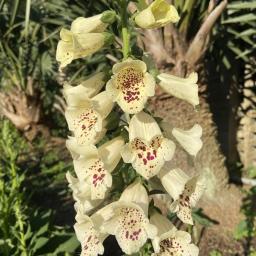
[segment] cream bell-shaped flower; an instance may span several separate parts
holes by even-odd
[[[153,239],[157,233],[157,229],[154,225],[150,224],[147,216],[148,206],[148,197],[147,193],[145,189],[139,182],[135,182],[126,188],[120,198],[119,201],[113,204],[113,208],[115,213],[113,217],[102,225],[102,231],[110,234],[115,236],[118,243],[124,253],[129,254],[135,253],[139,251],[142,246],[144,245],[148,238]]]
[[[177,213],[177,217],[184,223],[188,224],[193,225],[192,213],[192,209],[196,204],[199,200],[203,193],[205,189],[205,185],[204,176],[200,175],[189,178],[182,170],[178,169],[173,169],[168,172],[160,173],[160,178],[164,187],[169,194],[173,197],[174,201],[169,207],[169,211]]]
[[[125,145],[121,152],[123,160],[127,163],[131,163],[134,169],[142,176],[147,179],[151,178],[157,174],[163,166],[166,161],[170,161],[174,154],[175,149],[175,145],[172,141],[167,139],[163,137],[162,133],[157,123],[150,115],[143,112],[140,112],[132,117],[129,126],[129,143]]]
[[[135,18],[135,22],[139,27],[147,29],[150,29],[162,27],[166,25],[171,22],[174,23],[178,22],[180,18],[176,9],[173,5],[171,5],[165,0],[155,0],[145,9],[138,13],[136,17]]]
[[[90,187],[91,200],[104,199],[106,191],[112,186],[112,178],[111,173],[117,165],[121,158],[120,151],[124,144],[124,140],[120,137],[117,137],[105,143],[98,148],[96,146],[92,145],[83,146],[83,149],[79,148],[75,139],[68,139],[67,146],[70,151],[73,157],[74,168],[78,179],[80,182],[84,181],[86,185]]]
[[[159,177],[163,186],[170,196],[175,200],[177,200],[184,190],[185,184],[189,181],[190,177],[184,172],[180,169],[179,168],[173,169],[170,168],[168,163],[166,164],[165,164],[159,173],[158,177]]]
[[[83,205],[76,203],[75,206],[76,214],[76,218],[75,216],[77,222],[74,227],[77,237],[81,244],[82,248],[81,256],[95,256],[99,254],[103,254],[104,251],[103,242],[109,234],[100,232],[100,227],[105,224],[103,223],[110,219],[114,214],[114,212],[111,204],[104,207],[99,210],[95,213],[89,217],[84,211]]]
[[[60,36],[61,40],[58,42],[56,54],[56,59],[60,64],[60,68],[64,68],[74,60],[80,58],[88,56],[98,51],[105,46],[111,43],[113,36],[109,33],[105,32],[101,33],[73,33],[72,31],[62,28],[60,32]]]
[[[138,60],[133,60],[129,57],[128,59],[120,63],[115,64],[112,69],[113,75],[111,79],[107,82],[106,89],[113,101],[118,103],[122,110],[127,113],[134,114],[139,112],[143,109],[148,97],[155,95],[155,81],[152,75],[147,72],[147,68],[146,64],[142,61]]]
[[[199,105],[198,87],[197,83],[198,79],[198,77],[197,73],[192,73],[186,78],[180,78],[169,74],[163,73],[157,76],[160,81],[160,84],[159,84],[162,89],[169,94],[186,101],[191,104],[195,107],[195,106]]]
[[[83,97],[79,94],[71,94],[68,100],[72,102],[72,106],[68,106],[65,112],[65,116],[68,124],[69,129],[73,132],[78,144],[84,145],[93,144],[97,143],[104,135],[106,131],[105,126],[104,120],[111,111],[113,107],[113,103],[107,92],[103,91],[92,98],[91,99]]]
[[[86,17],[79,17],[74,20],[71,25],[71,31],[76,34],[93,33],[97,33],[104,32],[109,24],[113,23],[116,17],[116,13],[113,11],[105,11],[100,14],[85,18]]]
[[[83,206],[84,212],[85,213],[89,213],[96,207],[101,204],[103,200],[91,200],[91,191],[90,184],[85,182],[86,181],[81,181],[70,174],[70,172],[67,172],[66,174],[66,178],[73,193],[72,193],[74,200]]]
[[[187,152],[191,155],[195,157],[203,145],[201,138],[202,134],[202,128],[199,124],[195,124],[191,129],[187,130],[183,130],[178,128],[174,128],[172,131],[172,134],[179,143],[185,150]]]
[[[81,98],[80,100],[82,101],[86,98],[91,98],[95,96],[96,96],[105,84],[104,78],[105,76],[103,72],[100,72],[93,75],[89,78],[86,80],[81,82],[79,85],[75,86],[71,86],[70,84],[66,83],[64,84],[63,89],[63,94],[65,98],[66,102],[69,107],[76,107],[78,99]]]
[[[150,218],[150,222],[157,227],[158,231],[157,235],[152,242],[155,254],[152,255],[157,256],[198,256],[199,250],[197,246],[191,243],[191,238],[190,234],[184,231],[177,230],[175,226],[164,216],[158,213],[154,213]]]
[[[89,216],[85,216],[82,218],[84,218],[83,222],[79,223],[76,223],[74,226],[75,232],[78,239],[81,244],[82,250],[80,255],[83,256],[95,256],[102,255],[104,252],[103,241],[101,236],[99,232],[97,231],[93,222]]]

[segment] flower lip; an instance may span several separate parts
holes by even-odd
[[[174,154],[175,149],[175,145],[172,141],[167,139],[163,137],[160,129],[156,121],[149,115],[143,112],[140,112],[132,117],[129,126],[129,143],[125,145],[121,153],[122,157],[125,162],[132,163],[133,168],[141,175],[145,178],[148,179],[152,177],[158,173],[166,161],[170,161]]]
[[[155,81],[152,75],[146,72],[146,65],[143,61],[137,60],[128,59],[120,63],[115,64],[112,69],[113,73],[112,78],[107,82],[106,89],[113,100],[117,102],[124,112],[132,114],[140,112],[143,108],[149,96],[153,96],[155,92]]]

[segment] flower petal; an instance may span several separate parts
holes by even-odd
[[[101,22],[102,14],[99,14],[94,16],[86,18],[82,17],[79,17],[74,20],[71,25],[71,30],[73,33],[80,34],[94,32],[102,32],[106,29],[108,24]]]
[[[143,61],[137,60],[128,59],[120,63],[115,64],[112,70],[114,74],[111,79],[107,84],[106,89],[112,100],[117,102],[124,112],[132,114],[140,112],[143,109],[148,97],[154,95],[155,91],[155,81],[152,75],[146,72],[147,67]]]
[[[130,145],[131,144],[126,144],[121,150],[120,152],[124,162],[127,163],[132,163],[135,159],[135,153],[132,149]]]
[[[81,145],[77,143],[77,141],[75,137],[69,137],[66,141],[66,146],[70,152],[73,158],[76,159],[80,157],[81,155],[84,157],[89,158],[93,158],[97,157],[98,153],[97,152],[97,148],[93,145]]]
[[[100,158],[104,163],[104,167],[110,172],[112,172],[117,165],[121,158],[121,156],[120,151],[124,144],[124,142],[123,138],[119,136],[105,143],[98,148],[98,153]]]
[[[170,160],[173,155],[175,146],[172,142],[165,139],[161,136],[157,136],[152,139],[150,143],[144,141],[139,139],[136,139],[129,143],[129,146],[126,146],[125,150],[121,151],[121,155],[125,157],[122,159],[126,162],[128,159],[132,164],[133,168],[141,175],[146,179],[148,179],[158,174],[164,164],[166,160]]]
[[[154,251],[158,253],[160,250],[160,243],[163,236],[164,235],[168,234],[168,236],[173,236],[175,233],[177,229],[176,228],[167,218],[160,214],[156,212],[153,212],[155,213],[151,216],[150,221],[152,224],[156,226],[158,231],[157,236],[154,237],[152,241],[152,246],[153,244]]]
[[[103,33],[87,33],[83,34],[75,34],[74,37],[74,59],[85,57],[94,53],[101,49],[105,44],[105,39],[106,41],[105,34]]]
[[[174,23],[179,21],[179,16],[177,11],[173,5],[169,5],[167,1],[163,0],[154,0],[148,7],[142,11],[135,17],[135,21],[136,23],[139,27],[148,29],[153,28],[157,28],[162,27],[171,22]]]
[[[81,224],[77,223],[74,226],[75,231],[79,241],[81,242],[82,250],[81,255],[85,255],[96,256],[104,253],[104,248],[102,242],[99,237],[100,236],[98,232],[96,231],[92,222],[89,217],[88,221]]]
[[[125,60],[125,61],[117,63],[114,65],[112,70],[114,75],[115,74],[116,74],[123,69],[127,68],[131,66],[132,66],[143,73],[145,73],[147,69],[146,63],[140,60],[134,60],[130,58],[129,58]]]
[[[161,156],[162,155],[165,161],[169,161],[173,158],[176,146],[175,145],[172,141],[167,139],[163,138],[160,146],[158,152]]]
[[[159,212],[154,212],[154,213],[150,218],[150,223],[151,223],[157,227],[158,231],[157,235],[160,236],[165,233],[168,232],[172,231],[176,231],[176,227],[165,217],[161,214],[157,213]]]
[[[198,152],[202,147],[203,144],[201,139],[202,133],[202,128],[200,125],[196,124],[189,130],[184,130],[176,128],[173,129],[172,132],[173,135],[184,149],[191,155],[194,156],[196,156]]]
[[[78,144],[84,145],[87,144],[93,144],[98,142],[99,140],[99,134],[103,129],[103,120],[100,114],[92,108],[82,107],[78,108],[67,108],[65,114],[66,119],[68,123],[69,129],[74,132],[75,137],[77,140]]]
[[[148,215],[148,210],[149,200],[147,192],[144,186],[138,181],[137,181],[133,183],[126,188],[121,195],[120,199],[118,200],[125,202],[131,202],[136,204],[140,206],[143,210],[146,216]]]
[[[73,193],[73,197],[76,201],[80,203],[82,208],[83,208],[83,213],[87,213],[89,212],[99,205],[102,201],[101,199],[91,201],[91,191],[90,184],[84,181],[80,181],[76,178],[72,176],[69,172],[67,172],[66,177],[69,183],[69,187],[72,189]]]
[[[132,141],[137,138],[138,138],[148,141],[146,142],[150,142],[155,136],[162,135],[162,133],[156,121],[148,114],[142,111],[132,117],[129,126],[129,140]]]
[[[185,185],[189,179],[189,177],[180,169],[172,169],[168,168],[168,164],[164,164],[166,165],[164,166],[159,174],[159,177],[162,183],[162,184],[168,193],[170,195],[171,195],[174,200],[177,200],[184,190]]]
[[[196,83],[198,78],[197,73],[191,73],[188,78],[180,78],[167,74],[163,73],[157,76],[160,81],[160,85],[164,91],[178,98],[186,101],[195,106],[199,104],[198,90],[198,86]]]
[[[103,72],[99,72],[83,82],[77,86],[72,86],[67,83],[64,84],[63,93],[67,103],[68,107],[86,106],[90,107],[90,101],[85,98],[90,98],[96,95],[101,89],[104,85],[104,74]]]
[[[183,222],[188,224],[193,225],[192,212],[192,207],[194,207],[204,191],[205,188],[204,183],[203,177],[199,176],[196,176],[187,181],[183,192],[175,202],[170,205],[170,211],[177,211],[177,217]]]
[[[99,94],[92,98],[92,102],[94,106],[94,109],[100,114],[102,118],[106,118],[107,116],[111,111],[113,107],[113,102],[109,95],[106,91],[104,91],[100,93]]]
[[[63,68],[67,66],[67,65],[71,63],[74,58],[74,53],[73,44],[72,40],[71,42],[66,42],[61,40],[61,41],[58,42],[56,53],[56,59],[59,63],[60,61],[60,67]]]
[[[116,213],[115,217],[108,222],[106,222],[107,229],[111,229],[110,232],[115,235],[118,243],[124,253],[128,254],[137,253],[140,249],[146,242],[148,237],[152,237],[156,234],[157,230],[153,225],[149,224],[149,222],[143,211],[140,207],[135,204],[131,203],[127,204],[121,201],[116,206]]]

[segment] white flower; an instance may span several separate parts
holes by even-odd
[[[168,193],[173,197],[174,201],[169,207],[170,211],[177,213],[177,216],[182,222],[193,225],[192,213],[192,209],[196,204],[199,200],[203,193],[205,189],[205,182],[203,176],[196,176],[189,178],[183,171],[179,169],[175,169],[168,171],[168,168],[163,168],[160,173],[159,176],[161,180],[162,184]]]
[[[67,142],[67,146],[71,153],[73,157],[74,168],[80,184],[84,184],[90,188],[91,200],[104,199],[106,191],[112,186],[112,178],[111,173],[117,165],[121,157],[120,151],[124,144],[124,140],[120,137],[117,137],[105,143],[98,148],[96,146],[92,145],[83,146],[84,148],[79,147],[74,139],[70,138]]]
[[[105,31],[108,25],[107,23],[103,23],[102,20],[103,13],[100,14],[86,18],[82,17],[79,17],[74,20],[71,25],[71,31],[76,34],[93,33],[91,32],[98,33]]]
[[[73,193],[72,194],[75,201],[82,205],[83,209],[84,209],[84,213],[88,213],[92,211],[93,209],[101,204],[103,200],[101,199],[95,200],[91,200],[92,195],[91,194],[91,189],[90,184],[85,182],[86,181],[81,181],[70,174],[70,172],[67,172],[66,174],[66,178],[69,184],[69,186],[72,190]]]
[[[119,245],[125,254],[130,254],[135,253],[139,251],[142,246],[144,245],[148,238],[154,238],[157,232],[155,226],[151,225],[147,217],[148,205],[148,197],[147,193],[145,189],[142,185],[136,182],[126,188],[120,198],[118,202],[113,203],[113,209],[115,213],[113,217],[102,225],[102,231],[111,234],[115,236]]]
[[[92,220],[87,216],[83,216],[83,222],[74,224],[74,228],[76,233],[76,235],[81,244],[82,249],[81,256],[96,256],[100,254],[102,255],[104,253],[103,240],[99,232],[97,231],[95,226]]]
[[[111,96],[112,100],[117,102],[124,112],[132,114],[140,112],[143,109],[148,97],[155,95],[155,81],[152,75],[148,74],[146,65],[143,61],[137,60],[133,60],[129,58],[123,62],[115,64],[112,69],[113,73],[112,78],[108,82],[106,86],[106,90],[109,94]]]
[[[162,27],[171,22],[174,23],[178,22],[180,18],[176,9],[173,5],[169,5],[167,1],[165,0],[155,0],[145,9],[138,13],[138,14],[135,18],[135,22],[139,27],[149,29]]]
[[[70,95],[69,99],[72,103],[72,105],[67,107],[65,114],[66,119],[69,127],[69,130],[73,131],[75,137],[78,143],[82,145],[90,144],[94,144],[98,142],[104,135],[106,131],[105,127],[104,120],[111,111],[113,107],[113,103],[105,90],[90,99],[74,93]]]
[[[154,213],[152,217],[150,218],[150,222],[155,225],[158,229],[158,234],[153,240],[152,244],[155,252],[156,253],[152,255],[159,256],[198,256],[199,250],[197,246],[191,243],[191,238],[190,234],[184,231],[177,230],[175,226],[165,217],[158,213]]]
[[[192,73],[186,78],[180,78],[169,74],[163,73],[157,76],[160,81],[160,87],[166,92],[178,98],[186,101],[194,106],[198,105],[199,103],[198,89],[198,85],[196,84],[198,80],[198,76],[197,73]]]
[[[108,24],[103,22],[102,19],[104,13],[87,18],[81,17],[74,20],[71,25],[71,30],[61,29],[60,34],[60,40],[57,46],[56,58],[60,63],[60,67],[62,68],[71,63],[75,59],[85,57],[94,53],[99,50],[104,46],[111,42],[112,35],[103,31],[107,28]]]
[[[172,133],[175,138],[180,144],[190,155],[195,156],[196,156],[199,151],[202,147],[203,144],[201,139],[202,133],[202,128],[199,124],[195,124],[191,129],[187,130],[183,130],[178,128],[174,128],[172,131]]]
[[[143,112],[140,112],[132,117],[129,126],[129,143],[125,145],[121,153],[124,162],[128,163],[132,163],[133,168],[141,175],[145,178],[148,179],[152,177],[158,173],[163,166],[166,161],[170,161],[174,154],[175,148],[175,144],[170,140],[164,138],[158,125],[156,121],[149,115]]]
[[[76,86],[71,86],[70,84],[66,83],[64,85],[63,90],[63,94],[67,103],[68,107],[76,107],[81,101],[80,105],[86,99],[91,98],[97,95],[104,85],[105,84],[104,77],[105,76],[103,72],[100,72],[93,75],[89,78],[78,85]]]
[[[59,67],[64,68],[74,60],[76,59],[85,57],[94,53],[112,42],[112,35],[106,32],[100,33],[80,33],[76,34],[66,29],[62,28],[60,32],[60,37],[62,39],[58,42],[56,54],[56,60],[61,63]]]
[[[189,179],[190,179],[188,175],[180,169],[176,168],[177,169],[170,169],[168,166],[168,164],[165,164],[158,175],[160,179],[163,186],[171,197],[175,200],[177,200],[184,190],[185,185]]]

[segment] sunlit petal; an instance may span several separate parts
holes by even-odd
[[[183,222],[191,225],[193,224],[192,213],[192,207],[195,207],[196,204],[202,195],[205,189],[205,184],[204,180],[202,176],[195,176],[187,181],[187,183],[185,184],[183,192],[179,195],[179,198],[170,205],[170,210],[174,212],[177,212],[177,217]]]
[[[162,27],[171,22],[174,23],[178,22],[180,18],[177,11],[173,5],[169,5],[169,3],[165,0],[155,0],[145,9],[138,13],[138,14],[135,18],[135,22],[139,27],[148,29],[153,28],[157,28]]]
[[[189,180],[189,176],[180,169],[172,169],[168,168],[168,164],[165,164],[163,168],[161,170],[159,174],[159,177],[161,181],[163,186],[171,197],[175,200],[177,200],[182,193],[184,189],[185,185],[188,181]]]
[[[116,101],[125,113],[126,112],[132,114],[140,112],[143,108],[149,96],[153,96],[155,92],[155,82],[154,78],[150,74],[146,72],[146,65],[143,61],[137,60],[128,59],[120,63],[115,64],[112,71],[114,75],[112,77],[108,82],[106,86],[106,90],[109,94],[113,101]]]
[[[150,220],[156,226],[158,230],[158,235],[152,240],[153,247],[156,254],[152,255],[163,256],[171,255],[180,256],[198,256],[199,249],[195,245],[191,243],[191,238],[190,234],[184,231],[177,230],[177,228],[165,217],[158,213],[154,213]]]
[[[184,130],[176,128],[173,129],[172,132],[173,135],[180,144],[190,155],[195,156],[196,156],[199,151],[202,147],[203,144],[201,139],[202,133],[202,128],[200,125],[196,124],[189,130]]]
[[[100,235],[95,228],[93,223],[89,217],[88,217],[87,221],[85,221],[82,223],[76,223],[74,226],[74,230],[75,228],[76,235],[81,244],[82,250],[81,255],[83,256],[85,255],[96,256],[104,253],[104,248],[102,242],[100,238]]]
[[[148,215],[148,210],[149,200],[147,192],[144,186],[138,181],[137,181],[128,186],[123,192],[119,200],[125,202],[131,202],[136,204],[140,206],[143,210],[146,216]]]
[[[145,178],[149,179],[157,174],[163,166],[165,162],[171,160],[174,154],[175,149],[175,145],[172,141],[168,140],[163,137],[160,129],[155,120],[149,115],[143,112],[141,112],[133,116],[129,124],[129,138],[130,142],[125,146],[121,152],[124,161],[132,164],[133,168],[141,175]]]
[[[99,72],[88,79],[82,82],[78,85],[76,86],[72,86],[67,83],[64,84],[63,90],[63,94],[69,107],[88,106],[89,106],[90,103],[91,102],[85,99],[90,98],[96,95],[101,89],[104,85],[104,73],[100,72]]]
[[[157,76],[160,81],[160,84],[159,84],[164,91],[178,98],[186,101],[194,106],[199,105],[198,87],[197,82],[198,78],[197,73],[192,73],[186,78],[181,78],[171,75],[163,73]]]

